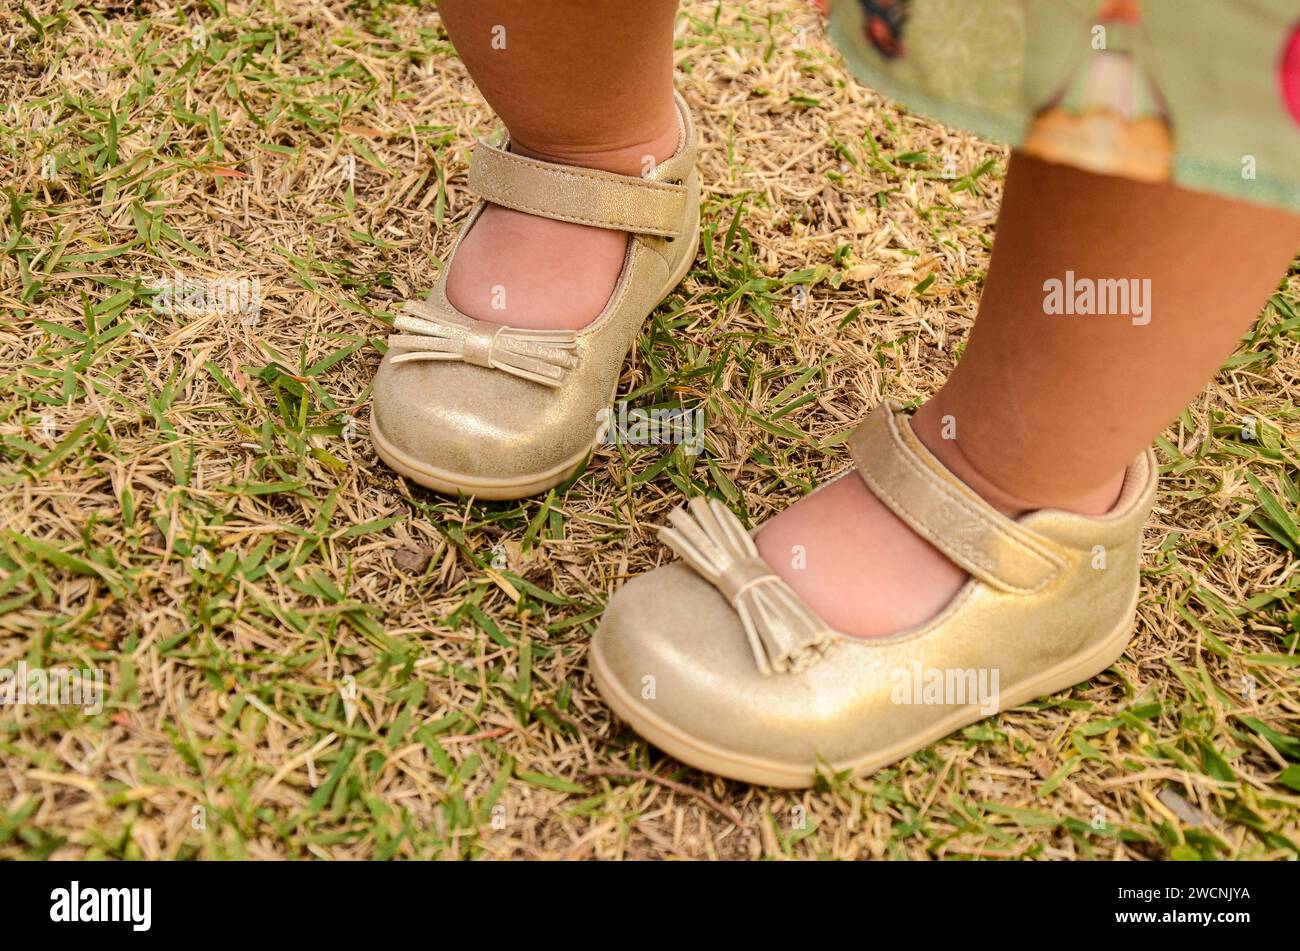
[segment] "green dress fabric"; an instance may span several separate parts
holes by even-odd
[[[1101,173],[1165,182],[1300,212],[1300,0],[829,0],[829,29],[853,72],[867,85],[919,112],[1044,158]]]

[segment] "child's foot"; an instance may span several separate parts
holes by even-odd
[[[997,495],[996,488],[960,491],[953,481],[978,482],[937,457],[922,412],[907,418],[895,402],[879,405],[848,438],[858,470],[763,525],[753,541],[785,584],[754,563],[741,521],[718,499],[696,498],[673,515],[661,538],[681,559],[632,580],[610,599],[588,652],[595,686],[618,715],[651,744],[697,768],[756,784],[804,788],[829,775],[870,773],[990,714],[1069,687],[1102,672],[1122,654],[1130,638],[1139,588],[1142,525],[1155,497],[1157,466],[1149,450],[1125,468],[1123,493],[1084,501],[1085,508],[1109,508],[1104,518],[1057,510],[1024,525],[971,497]],[[956,599],[943,606],[961,582],[960,572],[941,572],[926,544],[883,517],[885,505],[980,577],[968,579]],[[921,650],[912,639],[880,637],[845,646],[836,633],[873,635],[923,624],[934,613]],[[882,505],[852,491],[857,484],[876,486]],[[1053,493],[1034,500],[1060,508]]]
[[[914,532],[873,495],[862,479],[851,474],[809,495],[765,523],[754,539],[761,556],[822,620],[836,630],[858,636],[873,636],[901,631],[931,617],[949,601],[965,580],[966,573]]]
[[[620,276],[627,248],[628,233],[537,217],[492,204],[485,209],[464,238],[454,258],[447,284],[448,298],[457,309],[473,318],[521,328],[578,330],[588,324],[603,311]],[[675,154],[680,134],[675,126],[649,144],[574,159],[535,154],[515,147],[516,151],[549,161],[600,169],[626,175],[641,175],[646,168]]]
[[[842,633],[866,637],[896,633],[931,619],[947,604],[965,582],[967,574],[917,534],[874,496],[863,480],[850,474],[811,494],[765,523],[754,539],[762,557],[826,623]],[[925,426],[926,414],[918,411],[913,428],[919,438],[940,461],[1001,512],[1014,518],[1031,508],[984,482],[966,463],[955,443],[937,438]],[[1085,515],[1102,515],[1113,507],[1124,481],[1122,471],[1098,490],[1058,506]]]

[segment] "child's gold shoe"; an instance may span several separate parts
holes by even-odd
[[[1137,599],[1141,531],[1154,497],[1157,468],[1149,450],[1129,466],[1119,502],[1108,516],[1090,517],[1054,510],[1038,510],[1013,521],[992,508],[953,475],[919,442],[901,408],[891,402],[875,409],[849,439],[857,472],[884,504],[971,576],[939,616],[913,629],[887,637],[857,638],[838,633],[819,620],[762,560],[738,519],[717,500],[692,499],[689,513],[679,508],[662,536],[684,559],[636,578],[611,598],[590,651],[595,683],[613,710],[647,740],[691,766],[735,779],[779,787],[808,786],[816,771],[869,773],[977,720],[1091,678],[1120,657],[1130,636]]]
[[[695,258],[699,229],[699,183],[696,168],[696,132],[684,100],[676,98],[682,126],[678,151],[642,178],[538,161],[512,153],[507,147],[480,142],[473,156],[468,183],[481,200],[472,211],[428,298],[405,304],[374,382],[371,439],[380,458],[396,471],[431,489],[489,499],[513,499],[541,492],[567,479],[584,464],[601,435],[624,361],[645,318],[684,277]],[[447,298],[446,283],[457,248],[488,202],[547,218],[628,232],[631,236],[621,275],[605,309],[588,326],[576,331],[526,330],[477,320],[458,311]]]

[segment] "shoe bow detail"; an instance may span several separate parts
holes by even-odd
[[[569,330],[534,330],[509,327],[471,318],[465,315],[437,308],[424,301],[407,301],[393,326],[400,332],[390,335],[387,342],[389,347],[408,351],[393,357],[392,363],[459,360],[474,365],[498,370],[550,387],[559,387],[566,370],[577,364],[573,352],[578,334]]]
[[[762,560],[752,539],[734,514],[718,500],[698,497],[689,501],[689,510],[679,506],[670,514],[670,525],[659,529],[659,538],[727,599],[738,614],[761,674],[798,673],[818,662],[835,639],[833,631],[804,604],[791,588]]]

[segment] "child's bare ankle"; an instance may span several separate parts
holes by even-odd
[[[511,150],[528,157],[558,164],[597,169],[623,175],[645,177],[660,163],[677,153],[681,133],[674,105],[671,123],[656,131],[644,136],[637,136],[631,141],[610,144],[544,143],[511,139]]]
[[[1017,517],[1029,511],[1046,508],[1060,509],[1086,515],[1102,515],[1111,510],[1120,495],[1125,475],[1123,468],[1090,487],[1064,486],[1046,491],[1033,491],[993,479],[971,459],[959,436],[956,414],[944,412],[937,400],[932,400],[919,408],[913,415],[911,423],[913,431],[924,446],[949,470],[997,510],[1011,517]]]

